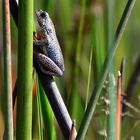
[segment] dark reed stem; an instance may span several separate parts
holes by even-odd
[[[128,102],[129,102],[131,98],[135,87],[137,83],[139,78],[138,78],[140,75],[140,54],[139,54],[136,64],[135,68],[131,76],[127,87],[125,92],[126,94],[127,95],[123,98]],[[124,113],[126,111],[127,107],[128,106],[123,105],[122,109]]]

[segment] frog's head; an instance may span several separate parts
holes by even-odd
[[[47,23],[48,23],[50,18],[49,17],[48,13],[42,10],[36,10],[35,13],[36,13],[37,21],[40,27],[47,25]]]
[[[35,11],[36,15],[38,24],[39,25],[41,30],[42,30],[42,34],[46,34],[46,32],[48,36],[49,35],[54,31],[55,31],[53,24],[50,18],[48,13],[42,10],[37,10]],[[44,29],[44,33],[43,31]]]

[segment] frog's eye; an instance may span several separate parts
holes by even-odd
[[[43,12],[39,15],[43,18],[45,18],[47,16],[46,12]]]
[[[53,33],[52,32],[52,31],[49,27],[47,30],[47,34]]]

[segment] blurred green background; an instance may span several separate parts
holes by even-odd
[[[83,7],[85,7],[85,14],[83,22],[80,20],[82,12],[82,1],[78,0],[39,0],[41,1],[34,0],[34,9],[41,9],[47,11],[52,19],[55,26],[56,31],[59,42],[63,53],[65,64],[65,70],[63,78],[56,78],[56,81],[61,94],[70,113],[72,118],[76,120],[76,126],[78,130],[86,106],[87,98],[87,92],[88,94],[89,98],[91,94],[101,70],[107,50],[107,32],[108,28],[107,17],[108,16],[107,9],[108,11],[107,1],[101,0],[87,0]],[[136,61],[140,53],[140,11],[139,7],[140,5],[140,1],[137,0],[134,8],[130,17],[124,34],[123,35],[113,62],[114,64],[114,74],[117,81],[117,71],[119,70],[121,62],[123,55],[126,59],[126,66],[124,75],[123,86],[123,91],[125,92],[133,72],[136,67]],[[107,116],[104,111],[107,107],[100,97],[99,103],[94,114],[94,118],[91,122],[86,138],[88,140],[106,139],[105,130],[106,132]],[[137,140],[140,138],[140,132],[139,134],[140,126],[140,113],[137,113],[130,109],[129,109],[131,117],[127,116],[123,119],[122,124],[122,139],[131,139],[133,136],[135,140]],[[1,0],[0,1],[0,139],[2,139],[3,131],[4,127],[3,120],[3,102],[3,67],[2,30],[2,15]],[[12,48],[12,66],[13,88],[16,79],[17,71],[17,29],[13,20],[11,16],[11,26]],[[124,8],[127,0],[116,0],[112,15],[113,15],[113,35],[115,31]],[[137,83],[130,98],[131,104],[138,108],[140,107],[140,83]],[[55,122],[56,133],[57,139],[63,139],[58,126]],[[107,92],[107,85],[106,85],[102,92],[102,96],[106,96]],[[89,77],[89,67],[91,65],[91,74]],[[91,52],[92,50],[92,59],[90,62]]]

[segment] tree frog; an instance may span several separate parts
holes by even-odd
[[[37,36],[39,36],[35,39],[34,40],[33,45],[34,43],[34,47],[39,47],[41,51],[34,51],[34,57],[38,64],[41,71],[45,74],[53,76],[62,76],[65,68],[64,67],[64,61],[61,49],[58,41],[56,35],[55,29],[52,21],[48,13],[42,10],[37,10],[35,11],[36,15],[38,27],[37,30]]]

